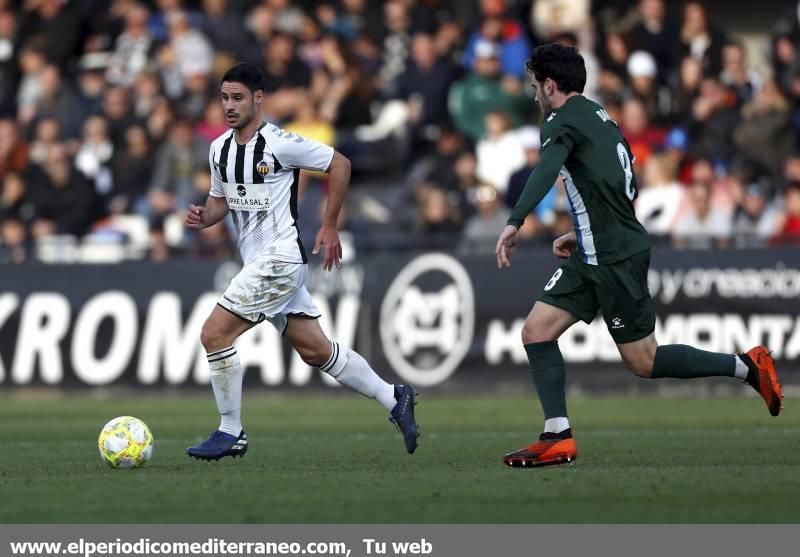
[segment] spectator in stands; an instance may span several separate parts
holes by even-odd
[[[458,129],[476,141],[486,136],[485,121],[486,114],[492,111],[503,111],[510,115],[514,127],[521,125],[534,103],[519,91],[509,92],[501,78],[498,45],[481,40],[476,46],[474,72],[465,79],[457,83],[450,89],[449,108],[455,124]]]
[[[29,151],[31,163],[40,165],[44,164],[51,146],[61,140],[61,131],[59,123],[55,118],[49,117],[43,117],[36,123],[34,135]]]
[[[419,131],[418,136],[430,137],[429,127],[437,128],[448,121],[447,104],[448,92],[454,77],[453,69],[449,59],[437,52],[433,36],[427,33],[419,32],[414,35],[411,46],[411,60],[405,71],[397,80],[397,96],[409,104],[409,118],[413,126]]]
[[[763,177],[743,187],[740,204],[736,208],[733,224],[733,245],[738,248],[759,248],[766,247],[771,239],[775,237],[782,222],[782,214],[772,201],[772,196],[768,178]]]
[[[675,122],[687,123],[691,120],[693,107],[695,100],[699,93],[703,72],[702,65],[702,61],[690,56],[686,56],[681,60],[678,77],[678,82],[672,93],[671,120]]]
[[[241,6],[241,2],[230,2],[226,0],[203,0],[204,21],[201,30],[210,41],[216,53],[225,54],[234,59],[250,59],[252,50],[249,39],[243,28],[242,15],[237,8]]]
[[[127,128],[136,123],[136,119],[131,112],[128,91],[120,87],[110,87],[105,91],[103,101],[103,113],[107,120],[109,128],[109,132],[112,142],[115,146],[120,145],[124,140],[125,132]]]
[[[150,15],[146,7],[135,3],[130,7],[125,15],[125,28],[122,34],[117,37],[114,50],[110,60],[106,76],[109,83],[125,87],[131,87],[136,81],[138,76],[146,67],[153,42],[148,23]]]
[[[249,13],[245,20],[245,28],[252,38],[252,42],[261,45],[266,44],[274,31],[275,20],[273,12],[269,8],[263,4],[257,4]]]
[[[103,196],[109,195],[113,186],[113,179],[110,166],[112,157],[114,153],[114,148],[109,136],[107,122],[102,116],[97,115],[88,118],[84,124],[82,141],[75,157],[75,165],[77,169],[93,182],[98,195]]]
[[[39,41],[46,60],[62,69],[66,68],[68,59],[76,52],[81,24],[77,12],[80,6],[60,0],[39,0],[39,1],[23,3],[19,21],[18,36],[28,38],[35,37]]]
[[[23,263],[28,260],[27,233],[24,226],[20,221],[12,219],[4,219],[0,221],[0,263]]]
[[[80,115],[79,118],[84,119],[90,115],[102,112],[103,96],[106,89],[105,72],[103,62],[84,57],[79,64],[79,72],[77,78],[77,85],[74,102],[72,109],[75,113]]]
[[[299,106],[299,101],[303,96],[304,91],[311,85],[311,72],[306,63],[297,57],[295,39],[290,35],[283,33],[275,33],[264,48],[265,70],[265,92],[264,111],[273,119],[281,121],[285,119],[295,112]]]
[[[668,16],[664,0],[639,0],[637,6],[639,21],[629,33],[635,49],[641,49],[651,54],[666,78],[676,70],[677,65],[675,47],[679,37],[679,28]]]
[[[601,65],[597,85],[598,93],[605,102],[622,94],[628,79],[627,61],[629,57],[629,50],[625,40],[620,33],[609,33],[606,37],[604,50],[602,48],[600,61]]]
[[[795,145],[795,132],[792,125],[792,117],[789,103],[776,83],[770,80],[761,87],[754,100],[747,103],[741,110],[742,120],[735,130],[734,142],[741,154],[766,167],[776,179],[780,174],[784,160],[793,152]]]
[[[388,96],[395,96],[397,91],[397,78],[401,76],[407,67],[411,48],[411,22],[407,6],[402,0],[390,0],[384,3],[384,21],[386,32],[382,42],[382,64],[379,75],[383,91]]]
[[[32,168],[27,179],[26,200],[31,204],[33,213],[32,234],[35,239],[54,234],[66,234],[81,236],[88,232],[93,222],[93,212],[95,195],[94,188],[88,179],[74,167],[69,157],[65,144],[55,143],[48,147],[46,158],[43,163]]]
[[[700,94],[694,102],[692,108],[692,119],[689,129],[694,155],[708,157],[716,161],[729,161],[733,153],[732,139],[734,131],[740,120],[740,115],[735,106],[735,98],[729,94],[716,77],[708,76],[701,81]]]
[[[454,202],[444,189],[434,184],[427,184],[419,189],[419,231],[424,235],[419,238],[421,242],[429,246],[443,248],[457,245],[458,237],[461,227],[461,216],[458,211],[458,201]]]
[[[146,121],[146,125],[147,131],[154,144],[159,143],[166,140],[171,125],[175,117],[173,110],[168,100],[162,96],[155,99],[153,108]],[[132,125],[136,122],[129,122]]]
[[[205,36],[191,25],[188,14],[181,10],[175,10],[168,13],[166,18],[169,32],[169,43],[161,50],[162,76],[165,80],[167,95],[173,98],[179,98],[186,88],[186,80],[191,76],[199,74],[207,75],[211,73],[213,62],[213,52],[211,44]]]
[[[520,85],[526,76],[525,63],[530,54],[531,46],[521,23],[506,15],[504,1],[483,1],[481,4],[482,20],[480,24],[480,28],[471,35],[464,52],[464,66],[471,69],[474,65],[475,49],[478,43],[482,41],[488,41],[498,45],[501,70],[504,77],[509,77],[518,81]]]
[[[791,181],[785,186],[783,197],[783,202],[785,214],[779,233],[775,239],[777,244],[790,244],[797,245],[800,241],[800,182],[796,181]]]
[[[673,163],[667,155],[656,154],[649,157],[644,164],[641,178],[638,182],[640,188],[635,204],[636,216],[646,229],[650,235],[658,239],[668,239],[674,226],[684,195],[684,188],[677,182]]]
[[[467,220],[464,226],[459,247],[463,251],[486,254],[494,252],[497,234],[497,230],[501,230],[505,226],[510,214],[510,210],[504,206],[501,195],[495,188],[488,184],[482,184],[476,190],[476,203],[477,213]]]
[[[111,212],[115,214],[132,213],[137,205],[143,198],[150,182],[154,159],[151,145],[146,132],[142,126],[135,125],[127,129],[125,136],[125,143],[112,160],[113,186],[109,208]]]
[[[193,176],[196,169],[208,166],[209,144],[193,134],[191,122],[184,118],[180,118],[172,123],[168,138],[158,149],[148,195],[149,207],[146,214],[160,216],[164,216],[188,205],[194,198]]]
[[[728,247],[731,241],[732,229],[731,215],[711,205],[711,191],[708,185],[696,181],[690,188],[688,194],[690,205],[689,211],[676,223],[672,236],[673,247],[677,249],[707,249]]]
[[[29,157],[29,150],[28,146],[19,136],[16,123],[12,119],[9,118],[5,119],[0,119],[0,177],[10,172],[20,173],[25,171],[28,165]]]
[[[17,74],[16,59],[18,55],[17,32],[17,21],[15,13],[8,9],[0,9],[0,117],[11,115],[14,111]]]
[[[37,105],[42,95],[41,80],[41,74],[47,63],[42,43],[32,38],[21,50],[18,61],[21,75],[16,95],[17,115],[19,121],[23,124],[28,124],[35,117]]]
[[[698,0],[689,0],[684,7],[680,33],[680,57],[690,56],[703,61],[704,69],[711,73],[716,74],[720,71],[722,47],[726,42],[725,34],[710,23],[704,5]]]
[[[147,70],[140,73],[134,85],[133,102],[133,112],[136,118],[145,118],[152,113],[159,99],[163,98],[161,84],[159,76],[156,72]],[[214,98],[219,106],[218,99]]]
[[[588,29],[590,25],[590,8],[591,2],[587,0],[541,0],[532,3],[531,10],[531,19],[534,32],[537,38],[542,42],[550,42],[556,36],[563,33],[578,33]]]
[[[727,42],[722,51],[722,71],[720,77],[721,82],[736,94],[737,106],[740,106],[753,100],[758,94],[762,82],[760,76],[748,67],[746,52],[743,44],[737,41]]]
[[[664,124],[669,118],[671,110],[671,93],[668,88],[660,83],[656,62],[652,55],[644,51],[637,51],[632,53],[627,62],[627,68],[630,81],[630,94],[634,96],[645,106],[649,120],[658,124]]]
[[[650,154],[664,146],[665,132],[661,129],[651,125],[647,111],[643,102],[638,97],[632,97],[624,102],[622,119],[620,125],[635,157],[634,166],[638,168],[645,164]]]
[[[508,114],[498,111],[488,112],[485,118],[486,137],[478,142],[476,151],[477,161],[477,176],[478,180],[493,187],[502,195],[507,191],[509,179],[514,172],[524,166],[526,161],[525,152],[517,131],[513,129]]]
[[[195,125],[195,133],[209,144],[229,129],[225,119],[224,111],[221,104],[217,98],[213,98],[207,101],[202,119]]]
[[[31,208],[25,206],[25,197],[26,187],[21,175],[15,172],[3,173],[0,194],[0,221],[11,220],[15,220],[21,222],[29,220],[31,216]]]

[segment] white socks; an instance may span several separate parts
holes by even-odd
[[[567,417],[558,417],[554,418],[550,418],[545,420],[544,431],[546,433],[559,433],[569,428],[570,428],[569,422]]]
[[[242,383],[244,372],[236,349],[232,346],[221,350],[207,354],[210,370],[212,387],[218,410],[221,417],[219,430],[237,437],[242,432],[241,413]]]
[[[335,378],[340,384],[344,385],[369,398],[376,400],[390,412],[397,402],[394,396],[394,387],[381,379],[369,365],[364,358],[357,353],[349,349],[343,348],[336,342],[331,342],[332,353],[328,361],[319,368]]]
[[[749,370],[748,367],[738,355],[735,355],[735,377],[739,378],[746,381]]]

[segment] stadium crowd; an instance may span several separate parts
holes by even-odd
[[[765,246],[800,241],[800,22],[797,9],[775,24],[765,46],[769,72],[755,73],[744,43],[728,30],[717,27],[701,2],[690,0],[669,14],[663,0],[473,0],[304,1],[280,0],[83,0],[0,0],[0,261],[96,261],[147,257],[157,261],[177,256],[231,257],[235,251],[228,226],[191,234],[181,226],[185,205],[203,201],[209,189],[208,146],[226,127],[218,97],[219,77],[234,61],[251,61],[266,71],[265,119],[308,137],[332,144],[352,160],[355,182],[341,226],[352,233],[357,249],[445,248],[490,251],[537,160],[540,134],[524,64],[535,44],[556,41],[579,46],[588,66],[587,96],[602,103],[623,130],[633,149],[639,186],[637,215],[658,242],[686,249]],[[572,227],[572,218],[560,183],[521,229],[526,242],[544,244]],[[303,174],[301,185],[301,224],[306,238],[313,234],[324,199],[324,175]]]

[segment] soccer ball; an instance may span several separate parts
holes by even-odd
[[[146,424],[137,418],[129,416],[121,416],[109,421],[101,430],[98,441],[99,454],[102,460],[112,467],[117,468],[139,468],[151,458],[153,449],[153,436]]]

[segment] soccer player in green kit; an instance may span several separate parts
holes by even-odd
[[[526,64],[543,118],[541,130],[541,158],[496,245],[498,268],[509,267],[521,224],[551,188],[559,174],[565,183],[575,230],[553,241],[553,254],[567,260],[554,272],[524,323],[522,338],[545,419],[544,430],[537,442],[504,456],[504,464],[514,467],[535,467],[569,462],[577,458],[577,447],[571,431],[565,402],[565,366],[556,339],[578,320],[590,323],[600,310],[627,368],[642,378],[670,377],[683,379],[714,376],[730,376],[746,381],[763,397],[771,415],[777,416],[782,408],[782,392],[768,348],[760,345],[743,354],[714,353],[683,345],[658,346],[654,335],[655,313],[647,284],[651,245],[647,233],[635,217],[633,203],[638,193],[630,148],[618,127],[601,106],[581,95],[586,81],[585,61],[575,48],[554,43],[537,47]]]

